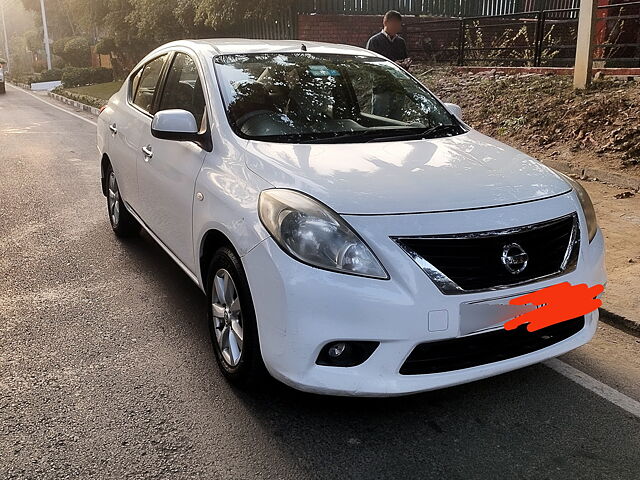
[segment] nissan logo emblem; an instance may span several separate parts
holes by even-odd
[[[501,257],[502,263],[509,272],[514,275],[519,274],[525,270],[527,266],[529,258],[528,255],[520,245],[515,243],[504,245]]]

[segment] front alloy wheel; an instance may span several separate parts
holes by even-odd
[[[239,257],[233,250],[227,247],[222,247],[214,254],[207,270],[208,319],[211,339],[217,363],[221,371],[228,380],[240,387],[257,387],[268,377],[261,355],[255,311],[247,279]]]
[[[242,310],[236,286],[229,272],[224,269],[219,269],[214,276],[211,296],[212,300],[212,311],[215,335],[223,360],[231,367],[236,367],[240,361],[242,355],[243,341]]]

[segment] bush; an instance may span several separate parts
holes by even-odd
[[[13,71],[10,76],[12,81],[17,83],[26,84],[31,84],[32,81],[34,77],[34,75],[28,74],[18,74],[14,71]]]
[[[33,79],[33,82],[44,82],[57,81],[62,79],[63,74],[63,70],[58,68],[52,68],[54,69],[44,71],[38,75]]]
[[[111,38],[106,38],[99,41],[96,45],[96,52],[101,55],[109,55],[115,51],[116,47],[115,41]]]
[[[69,88],[100,83],[105,83],[113,81],[113,73],[111,69],[100,67],[81,68],[73,67],[66,67],[62,76],[62,81],[64,88]]]
[[[51,52],[55,55],[59,56],[60,57],[64,57],[65,46],[67,42],[72,38],[68,37],[64,37],[54,41],[51,45]]]
[[[86,95],[79,94],[66,90],[62,87],[58,87],[52,91],[52,92],[57,94],[79,102],[96,108],[100,108],[106,104],[106,101]]]
[[[74,66],[79,67],[90,65],[91,62],[90,49],[88,40],[82,37],[74,37],[67,41],[64,47],[64,52],[62,56],[68,63]]]
[[[26,84],[30,85],[33,83],[46,82],[57,81],[62,80],[63,70],[55,68],[51,70],[45,70],[41,73],[19,74],[15,73],[11,76],[12,80],[18,83]]]

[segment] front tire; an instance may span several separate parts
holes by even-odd
[[[214,254],[207,273],[208,321],[215,356],[220,370],[229,381],[239,387],[257,387],[267,376],[260,350],[255,312],[247,280],[239,258],[230,248],[223,247]]]
[[[136,235],[140,232],[140,225],[129,212],[125,206],[120,193],[116,177],[111,165],[109,165],[106,172],[107,190],[107,201],[108,213],[111,226],[115,234],[119,237],[124,238]]]

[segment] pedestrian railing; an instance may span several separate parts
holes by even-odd
[[[406,27],[406,38],[412,55],[436,63],[448,63],[460,65],[531,66],[570,66],[574,63],[577,34],[578,8],[562,8],[487,16],[463,17],[413,22]],[[640,67],[640,1],[598,7],[596,34],[595,61],[604,66],[627,67]]]

